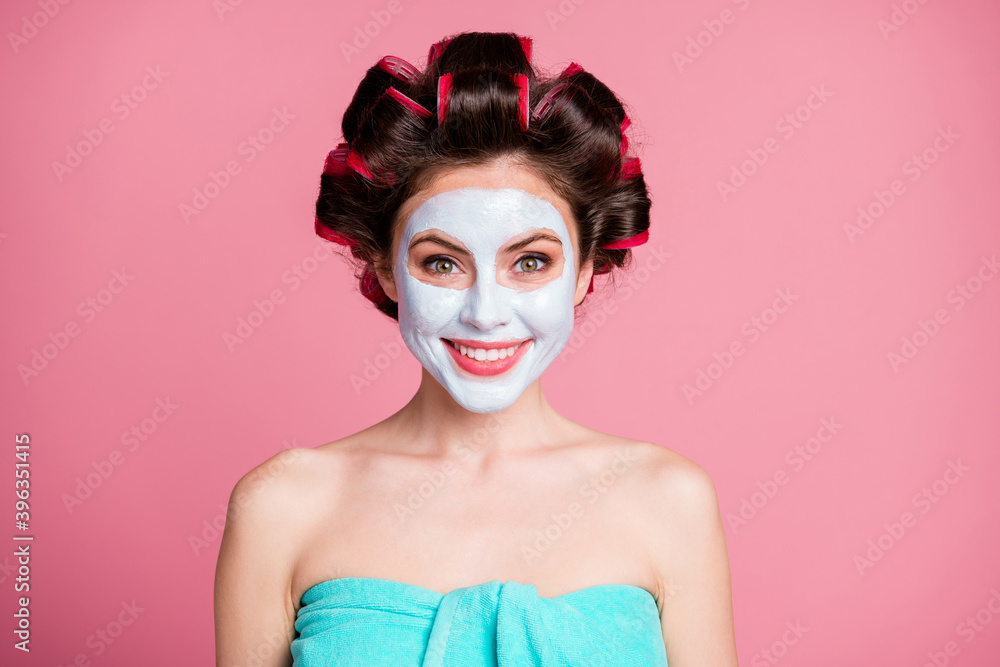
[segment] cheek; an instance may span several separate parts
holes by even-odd
[[[411,329],[416,333],[427,336],[435,335],[452,322],[457,320],[463,303],[464,292],[426,284],[407,274],[404,278],[400,295],[400,324]]]
[[[549,338],[567,335],[567,327],[571,330],[574,319],[574,306],[575,286],[571,280],[572,274],[566,274],[538,289],[517,294],[513,300],[515,309],[525,323],[530,327],[537,337]]]

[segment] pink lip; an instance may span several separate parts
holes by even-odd
[[[441,339],[454,358],[458,366],[470,373],[481,376],[491,376],[503,373],[515,365],[526,352],[533,339],[528,339],[521,345],[522,341],[497,342],[491,343],[461,339]],[[469,347],[485,349],[492,349],[510,347],[520,344],[517,350],[511,355],[502,360],[490,361],[481,361],[469,358],[448,342],[448,340]]]

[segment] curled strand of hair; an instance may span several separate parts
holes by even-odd
[[[429,121],[435,114],[393,87],[388,87],[369,108],[366,116],[360,124],[348,156],[349,164],[352,157],[364,166],[364,170],[358,169],[377,185],[391,186],[397,181],[400,168],[412,161],[414,155],[421,151],[429,130]]]

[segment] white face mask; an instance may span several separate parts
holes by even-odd
[[[445,191],[424,201],[409,217],[403,230],[394,264],[401,334],[410,351],[462,407],[474,413],[494,413],[510,407],[560,353],[572,335],[576,286],[575,257],[564,218],[549,201],[517,188],[467,188]],[[564,260],[560,274],[539,287],[523,276],[523,250],[511,254],[497,267],[499,251],[512,240],[524,238],[529,230],[544,230],[560,238]],[[431,261],[426,269],[411,267],[423,280],[411,275],[408,263],[410,244],[415,235],[430,229],[440,230],[462,244],[473,257],[474,268],[443,249],[420,253],[425,260],[446,253],[453,265],[449,271],[437,271],[442,259]],[[492,362],[488,360],[505,352],[493,351],[483,362],[467,358],[443,339],[476,341],[482,343],[531,340],[522,344],[511,357]],[[443,278],[453,279],[466,279],[462,289],[447,287]],[[479,375],[462,367],[471,367],[489,374]]]

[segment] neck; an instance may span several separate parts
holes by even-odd
[[[559,440],[560,433],[565,433],[566,420],[549,405],[542,391],[540,378],[527,388],[513,405],[502,411],[484,414],[469,411],[460,405],[426,369],[422,369],[421,385],[412,400],[385,421],[395,443],[405,443],[405,453],[440,458],[465,468],[482,469],[501,456],[535,451]]]

